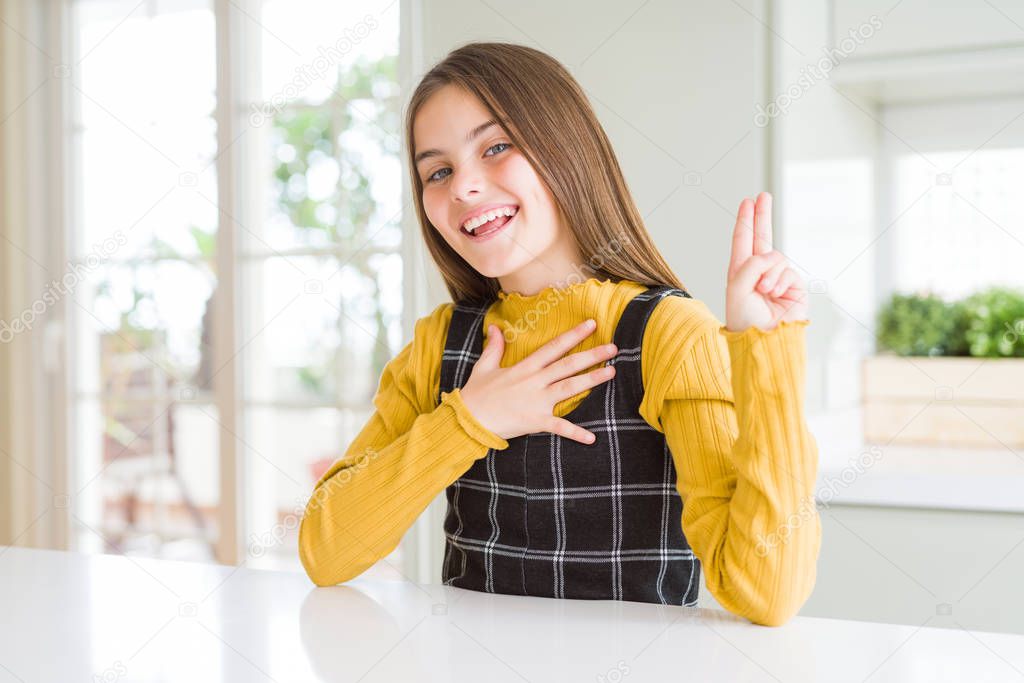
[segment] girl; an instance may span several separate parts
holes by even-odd
[[[443,582],[474,590],[540,596],[696,604],[702,566],[709,591],[726,608],[759,624],[780,625],[799,610],[814,586],[821,527],[812,498],[818,451],[802,414],[807,303],[803,281],[771,245],[771,197],[766,193],[740,203],[729,260],[725,325],[686,290],[652,244],[607,138],[576,81],[557,61],[542,52],[513,44],[473,43],[452,52],[420,81],[407,108],[406,136],[416,207],[424,238],[453,298],[416,323],[413,340],[385,367],[374,402],[376,412],[346,452],[318,481],[300,526],[299,553],[310,579],[323,587],[352,579],[392,551],[415,519],[442,490],[448,498]]]

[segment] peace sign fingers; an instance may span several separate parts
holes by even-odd
[[[746,198],[740,203],[732,238],[732,249],[727,277],[731,280],[751,255],[767,253],[772,250],[772,228],[771,221],[772,197],[768,192],[761,192],[755,201]]]

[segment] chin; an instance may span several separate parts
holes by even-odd
[[[512,272],[514,272],[503,264],[474,264],[470,263],[476,271],[483,276],[489,278],[501,278]]]

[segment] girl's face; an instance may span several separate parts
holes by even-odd
[[[455,85],[447,85],[431,96],[420,108],[413,123],[414,150],[417,172],[423,184],[422,200],[428,219],[451,247],[483,276],[499,278],[502,289],[533,293],[564,274],[565,260],[572,261],[576,252],[575,241],[561,219],[550,191],[518,148],[511,145],[511,139],[475,96]],[[476,216],[499,214],[491,223]],[[475,227],[475,236],[466,229]]]

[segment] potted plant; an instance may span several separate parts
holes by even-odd
[[[1024,446],[1024,292],[1002,287],[993,287],[958,301],[946,301],[931,294],[894,294],[878,314],[877,354],[863,360],[862,374],[863,427],[865,442],[998,448]]]

